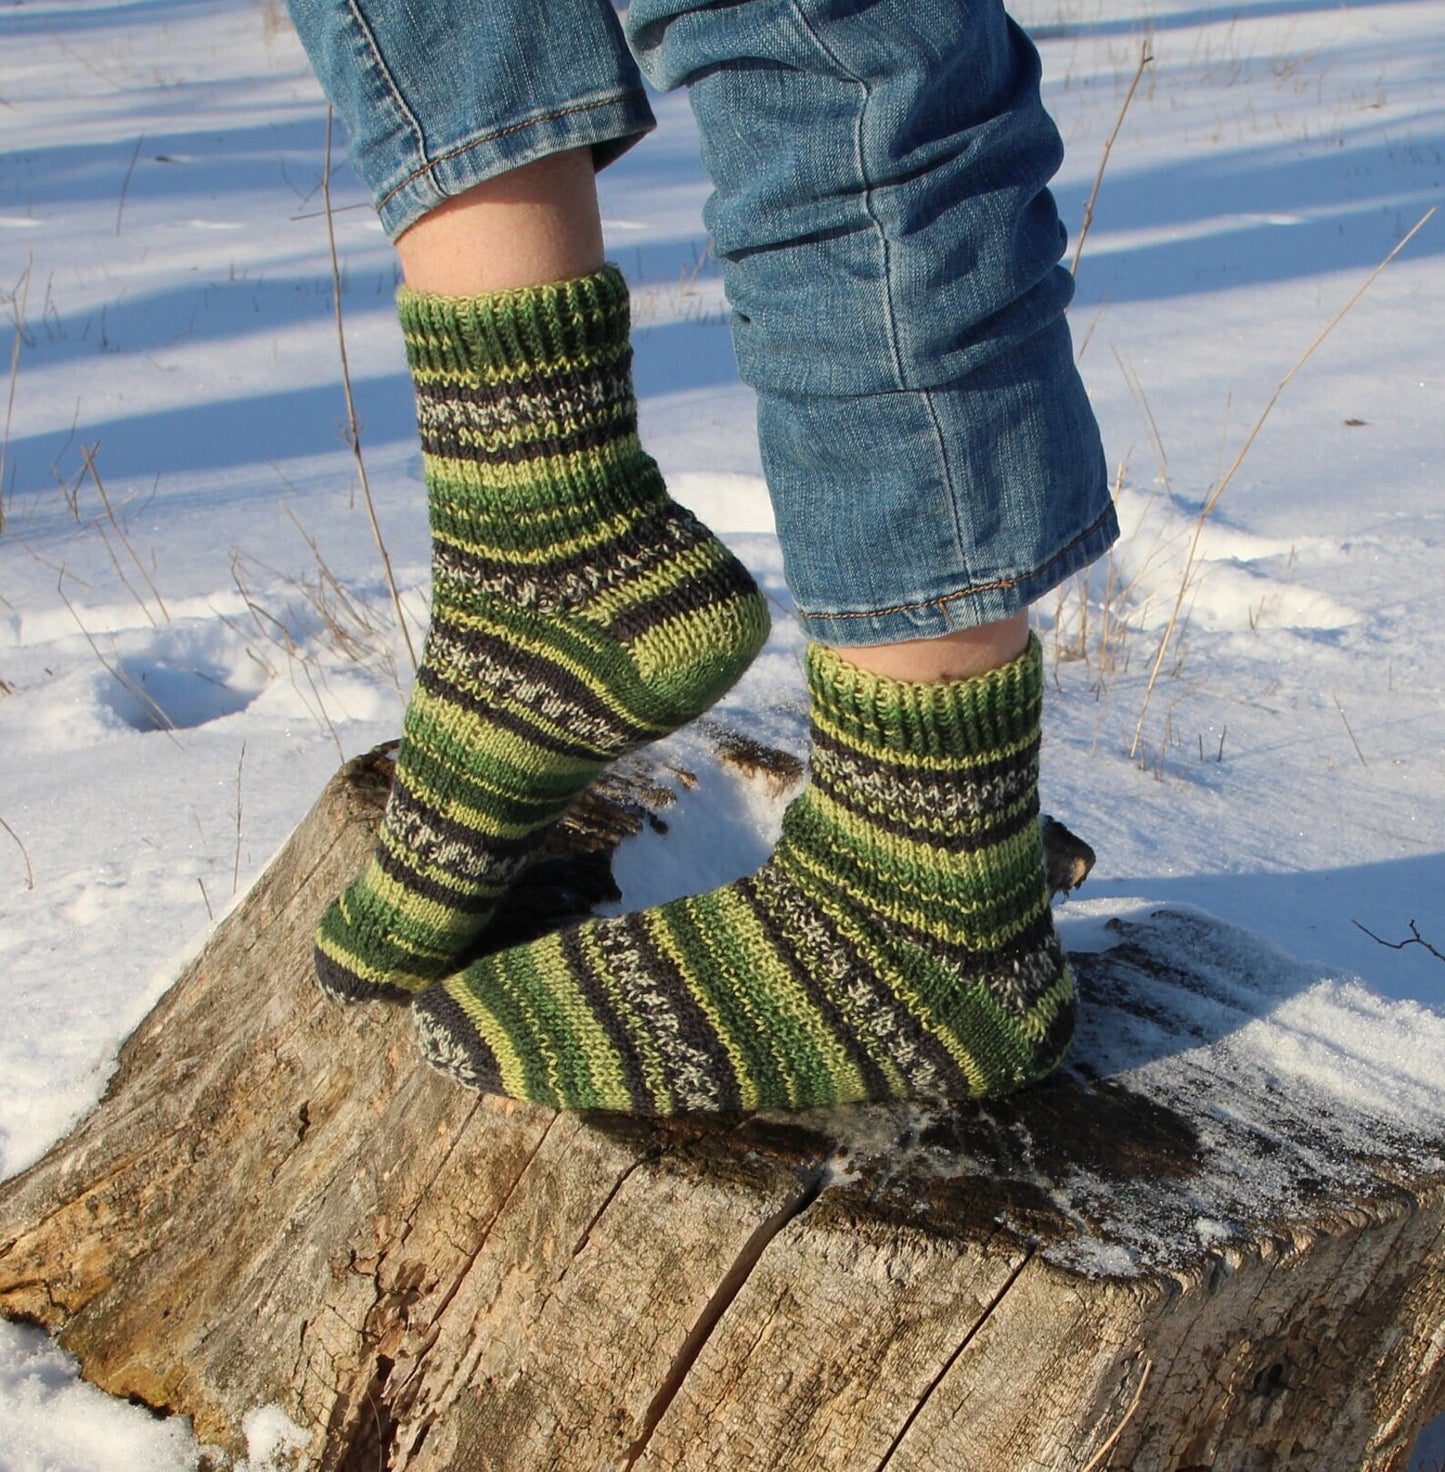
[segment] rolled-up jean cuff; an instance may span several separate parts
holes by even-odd
[[[416,5],[387,0],[287,0],[296,30],[345,131],[348,153],[392,240],[444,202],[489,179],[549,155],[589,147],[599,168],[656,125],[638,66],[628,49],[612,0],[550,0],[542,7],[523,0],[430,0]]]
[[[1017,339],[958,381],[931,388],[839,397],[759,391],[759,444],[791,591],[805,627],[814,638],[846,646],[933,637],[1012,617],[1102,554],[1118,534],[1098,428],[1073,358],[1067,322],[1061,314],[1038,331]]]
[[[1112,503],[1086,531],[1041,565],[1022,574],[964,588],[930,600],[873,610],[818,612],[797,609],[799,620],[809,639],[840,647],[873,645],[936,637],[1010,618],[1102,556],[1118,537],[1119,531]]]
[[[590,146],[597,170],[617,159],[655,126],[655,118],[642,90],[580,102],[522,120],[458,143],[379,192],[376,205],[384,230],[393,241],[426,213],[473,186],[550,155]]]

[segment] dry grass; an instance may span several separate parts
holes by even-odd
[[[12,827],[4,818],[0,816],[0,827],[12,838],[19,849],[25,869],[26,881],[26,888],[33,891],[35,887],[35,875],[26,846]]]
[[[1121,131],[1131,104],[1146,70],[1153,60],[1151,36],[1147,32],[1141,43],[1139,60],[1112,130],[1106,140],[1093,184],[1085,205],[1083,218],[1070,267],[1071,272],[1076,273],[1084,244],[1093,221],[1095,206],[1114,145]]]
[[[147,567],[136,551],[129,537],[115,512],[96,464],[99,443],[91,446],[83,446],[81,452],[85,468],[101,500],[105,518],[152,597],[164,622],[168,623],[172,620],[163,599]],[[152,626],[158,626],[157,621],[145,600],[131,583],[104,527],[97,521],[95,525],[101,536],[116,572],[127,589],[131,593]]]
[[[1060,664],[1082,662],[1094,671],[1094,695],[1102,701],[1116,678],[1129,669],[1130,643],[1148,621],[1151,597],[1140,591],[1153,585],[1160,558],[1179,555],[1179,537],[1160,534],[1146,551],[1137,545],[1111,551],[1099,566],[1080,574],[1059,590],[1048,619],[1056,683]],[[1370,273],[1281,378],[1237,450],[1210,489],[1184,540],[1182,567],[1170,599],[1168,615],[1152,654],[1129,749],[1130,758],[1161,775],[1175,739],[1172,716],[1177,700],[1170,700],[1161,731],[1151,740],[1145,729],[1162,680],[1179,680],[1185,668],[1184,636],[1198,591],[1204,531],[1288,385],[1383,272],[1436,212],[1428,210]],[[1106,140],[1084,212],[1070,267],[1076,272],[1115,144],[1153,56],[1151,38],[1146,34],[1114,124]],[[1158,461],[1158,484],[1167,495],[1170,487],[1169,459],[1159,425],[1138,372],[1116,353],[1116,358]],[[1116,503],[1125,477],[1125,466],[1121,465],[1112,490]],[[1361,761],[1365,760],[1346,719],[1344,723]],[[1080,346],[1080,356],[1093,333],[1097,318]],[[1134,570],[1126,578],[1121,570],[1125,564]],[[1222,759],[1222,742],[1215,759]]]
[[[1158,682],[1165,671],[1165,663],[1187,618],[1187,604],[1197,585],[1200,548],[1205,528],[1258,438],[1285,389],[1380,276],[1437,211],[1434,206],[1423,215],[1366,278],[1318,334],[1279,381],[1224,474],[1208,494],[1196,518],[1171,610],[1158,644],[1143,697],[1129,752],[1131,758],[1137,757],[1144,741],[1144,728]]]
[[[64,584],[65,573],[63,568],[57,583],[57,592],[99,663],[138,707],[148,714],[158,730],[164,731],[174,742],[176,727],[175,722],[138,681],[130,677],[119,660],[113,661],[107,657],[65,591]]]
[[[4,530],[6,517],[8,466],[10,441],[22,343],[25,339],[25,320],[33,262],[31,257],[27,256],[25,267],[9,299],[14,325],[3,432],[0,432],[0,534]]]
[[[360,426],[354,403],[346,344],[342,306],[342,280],[337,251],[330,185],[332,163],[333,109],[328,106],[327,112],[324,167],[321,186],[328,238],[339,360],[347,417],[347,437],[353,456],[374,541],[378,551],[398,626],[402,635],[413,673],[418,668],[418,663],[387,548],[380,529],[360,441]]]
[[[371,670],[400,692],[403,686],[391,644],[392,627],[372,606],[349,590],[330,566],[314,538],[287,507],[287,514],[312,555],[311,572],[292,577],[238,547],[231,550],[232,580],[246,610],[250,629],[221,614],[224,621],[247,641],[246,651],[269,679],[281,678],[283,669],[314,718],[328,731],[340,755],[345,757],[328,704],[340,704],[329,696],[327,667],[356,666]],[[285,590],[278,612],[275,588]]]

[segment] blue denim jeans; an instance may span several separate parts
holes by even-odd
[[[433,206],[479,182],[556,151],[590,145],[601,168],[654,126],[638,66],[659,89],[687,85],[714,191],[705,210],[715,255],[722,261],[741,376],[757,390],[760,445],[791,589],[810,637],[852,646],[932,636],[1010,616],[1100,555],[1117,535],[1098,430],[1075,368],[1065,316],[1073,281],[1060,264],[1065,238],[1047,184],[1063,156],[1058,134],[1040,103],[1038,54],[993,0],[633,0],[622,23],[606,0],[291,0],[292,17],[347,130],[352,157],[393,239]]]

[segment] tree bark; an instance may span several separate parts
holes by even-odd
[[[126,1044],[104,1101],[42,1161],[0,1189],[0,1312],[50,1329],[103,1389],[191,1418],[217,1464],[244,1450],[243,1417],[277,1403],[310,1437],[294,1466],[326,1472],[536,1472],[540,1469],[909,1472],[1144,1469],[1402,1469],[1422,1424],[1445,1405],[1445,1174],[1433,1140],[1293,1085],[1286,1065],[1258,1070],[1232,1041],[1249,1022],[1264,1026],[1294,981],[1267,974],[1240,934],[1198,915],[1167,912],[1116,926],[1114,948],[1075,959],[1085,1019],[1071,1066],[1039,1090],[987,1106],[910,1106],[656,1122],[572,1115],[470,1095],[421,1064],[405,1008],[328,1004],[309,975],[314,920],[369,853],[391,769],[378,753],[345,767],[250,894]],[[509,922],[520,936],[582,912],[611,887],[606,855],[622,831],[655,822],[685,773],[634,766],[593,792],[531,876]],[[719,739],[720,755],[779,784],[798,777],[788,765]]]

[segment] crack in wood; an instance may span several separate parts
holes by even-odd
[[[459,1127],[451,1139],[435,1170],[415,1194],[412,1207],[403,1218],[403,1229],[398,1235],[398,1242],[403,1242],[410,1236],[417,1212],[451,1161],[462,1141],[466,1138],[472,1122],[482,1105],[479,1097],[467,1111]],[[530,1156],[519,1173],[518,1181],[532,1161]],[[486,1230],[489,1232],[496,1219],[495,1213]],[[515,1180],[507,1196],[516,1190]],[[545,1130],[542,1139],[546,1137]]]
[[[900,1446],[936,1391],[979,1332],[1000,1306],[1036,1254],[1031,1247],[1025,1254],[954,1351],[950,1355],[908,1414],[874,1471],[886,1472]]]
[[[323,1444],[316,1472],[653,1468],[778,1472],[818,1465],[1079,1466],[1119,1418],[1107,1466],[1307,1466],[1311,1472],[1398,1472],[1409,1440],[1445,1400],[1445,1173],[1438,1139],[1364,1107],[1339,1120],[1290,1078],[1236,1073],[1231,1031],[1294,992],[1304,976],[1243,960],[1213,922],[1163,913],[1118,927],[1121,946],[1077,961],[1084,1020],[1079,1068],[1017,1099],[948,1110],[899,1143],[913,1106],[772,1119],[607,1123],[569,1123],[431,1087],[398,1015],[326,1007],[308,973],[316,913],[369,856],[385,796],[384,769],[346,773],[126,1046],[100,1109],[42,1162],[0,1188],[0,1310],[58,1333],[97,1385],[190,1415],[202,1439],[241,1455],[245,1412],[274,1400]],[[1107,1040],[1119,1030],[1161,1035],[1168,1046],[1120,1073]],[[569,915],[603,870],[555,870],[553,915]],[[600,794],[634,824],[661,796],[636,784]],[[265,1007],[236,1011],[235,996],[261,993]],[[567,844],[610,841],[612,822]]]
[[[638,1169],[662,1158],[664,1151],[660,1146],[649,1149],[637,1157],[620,1173],[585,1226],[572,1247],[569,1258],[563,1265],[555,1280],[547,1289],[539,1306],[539,1314],[558,1290],[567,1277],[572,1265],[586,1248],[592,1233],[626,1184]]]
[[[413,1286],[398,1278],[398,1290],[384,1288],[381,1281],[384,1265],[408,1236],[425,1190],[419,1193],[411,1211],[406,1215],[393,1247],[382,1253],[368,1274],[376,1290],[363,1332],[373,1367],[364,1389],[346,1395],[337,1404],[344,1414],[333,1417],[325,1438],[322,1464],[337,1472],[386,1472],[411,1400],[404,1392],[417,1381],[427,1356],[437,1341],[439,1323],[484,1249],[493,1228],[521,1184],[560,1116],[554,1115],[519,1168],[499,1204],[475,1240],[459,1251],[463,1259],[423,1324],[412,1325],[405,1311]],[[407,1370],[398,1390],[390,1382],[399,1360],[378,1350],[389,1336],[383,1322],[398,1301],[404,1301],[398,1322],[419,1335],[414,1351],[406,1356]],[[437,1181],[467,1135],[468,1127],[482,1106],[480,1098],[472,1106],[425,1185],[429,1187]],[[417,1443],[424,1439],[431,1421],[422,1421]],[[363,1407],[372,1411],[369,1425],[361,1413]]]
[[[798,1173],[799,1190],[755,1229],[713,1292],[677,1352],[645,1415],[640,1433],[625,1452],[618,1472],[631,1472],[643,1455],[705,1346],[773,1240],[790,1223],[807,1210],[821,1194],[829,1179],[827,1157]]]

